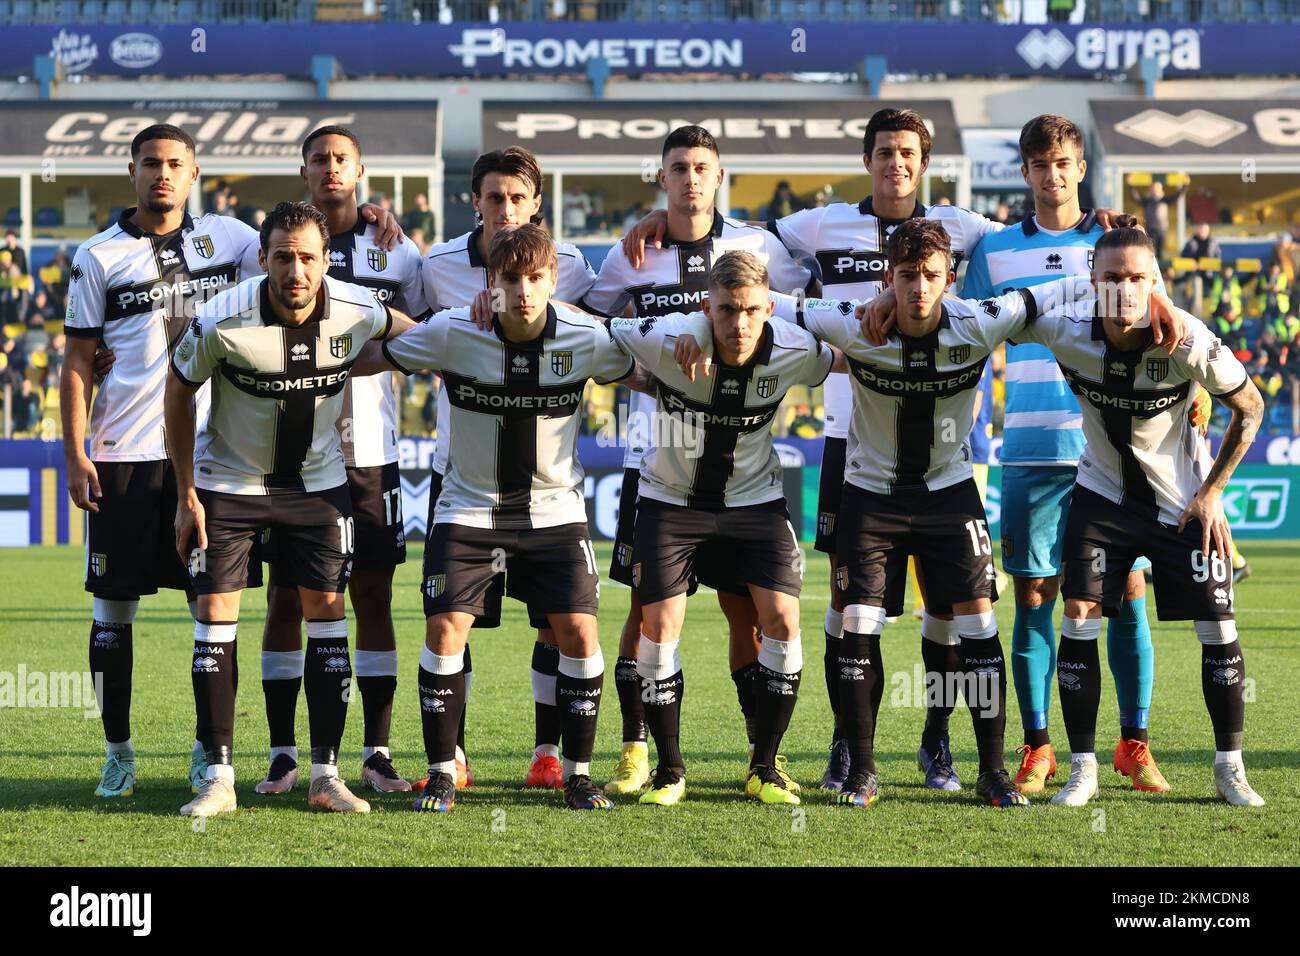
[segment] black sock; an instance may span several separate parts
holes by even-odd
[[[551,684],[551,699],[553,703],[547,704],[539,702],[534,694],[535,712],[535,747],[546,745],[559,745],[562,733],[562,714],[559,707],[555,689],[558,675],[559,655],[558,647],[535,641],[532,657],[532,668],[534,681],[540,680]]]
[[[754,751],[751,766],[774,766],[777,752],[782,738],[788,728],[795,706],[802,672],[783,673],[769,669],[755,662],[752,679],[755,715],[755,728]]]
[[[683,674],[680,670],[664,680],[644,680],[642,698],[647,725],[655,743],[659,766],[684,770],[684,760],[680,747],[680,718],[684,681]]]
[[[642,681],[637,671],[636,659],[627,657],[617,657],[615,672],[615,681],[622,721],[622,742],[647,741],[647,728],[644,704],[642,698]]]
[[[460,725],[464,707],[465,685],[465,673],[463,669],[455,673],[442,675],[429,672],[422,664],[418,674],[418,689],[420,698],[423,735],[427,760],[430,765],[449,762],[455,759],[457,729]]]
[[[363,711],[363,747],[385,747],[389,746],[393,702],[397,685],[397,677],[393,675],[367,675],[354,678],[360,691]]]
[[[262,680],[271,748],[296,746],[295,724],[297,700],[303,679],[299,676],[294,678]]]
[[[731,677],[735,685],[739,705],[743,716],[747,741],[752,747],[755,743],[756,731],[757,692],[755,682],[759,665],[754,661],[732,672]]]
[[[465,681],[464,689],[461,698],[459,722],[457,728],[456,744],[462,752],[467,754],[466,743],[466,721],[468,697],[472,680],[472,663],[469,645],[467,641],[463,653],[464,666],[463,670]]]
[[[233,729],[235,710],[234,663],[237,647],[234,637],[236,622],[196,622],[192,674],[192,683],[195,697],[198,739],[204,742],[208,765],[230,765],[233,746]],[[228,636],[228,640],[213,639]]]
[[[1057,659],[1057,680],[1064,723],[1072,754],[1095,753],[1096,724],[1101,695],[1101,672],[1097,639],[1078,639],[1061,636]]]
[[[306,652],[304,664],[304,686],[308,708],[311,763],[336,764],[345,725],[352,674],[347,637],[347,623],[345,619],[338,621],[308,621]]]
[[[106,740],[110,743],[122,743],[130,738],[130,721],[133,657],[133,629],[131,623],[107,623],[93,620],[89,638],[89,664]]]
[[[839,641],[833,664],[838,679],[842,726],[850,748],[850,774],[876,771],[874,756],[874,742],[875,724],[883,694],[884,678],[879,635],[864,635],[845,630]]]
[[[1148,742],[1149,740],[1148,728],[1142,728],[1130,727],[1121,725],[1121,740]]]
[[[1244,722],[1244,702],[1243,691],[1245,676],[1244,661],[1239,642],[1235,640],[1228,644],[1202,645],[1202,682],[1203,694],[1214,731],[1216,751],[1238,751],[1242,749]]]
[[[1048,728],[1026,728],[1024,731],[1024,743],[1032,749],[1036,749],[1050,743],[1050,734]]]
[[[960,651],[967,703],[970,708],[979,757],[979,774],[1005,768],[1003,752],[1005,730],[1006,669],[999,637],[996,632],[989,638],[961,638]]]
[[[940,643],[921,637],[921,652],[925,671],[926,691],[926,717],[921,744],[931,753],[935,752],[941,740],[947,736],[950,716],[955,706],[960,666],[959,646]]]
[[[604,677],[602,661],[597,657],[577,660],[567,658],[561,661],[556,679],[556,701],[562,724],[562,754],[565,759],[579,763],[590,763],[593,753]],[[593,670],[597,665],[600,672],[590,677],[575,676],[565,670]]]
[[[824,664],[824,677],[829,702],[832,710],[834,722],[833,740],[841,740],[844,735],[839,697],[839,685],[838,668],[835,661],[841,638],[825,631],[826,641],[823,660]]]

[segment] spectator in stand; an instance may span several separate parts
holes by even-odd
[[[1134,189],[1129,190],[1133,200],[1142,207],[1147,233],[1156,248],[1157,258],[1163,258],[1166,238],[1169,228],[1169,206],[1176,202],[1186,189],[1186,185],[1179,186],[1170,194],[1166,195],[1163,182],[1154,179],[1145,194],[1140,193]]]
[[[235,212],[231,206],[228,193],[222,189],[213,193],[213,214],[221,216],[235,217]]]
[[[56,313],[61,318],[65,310],[70,264],[65,247],[60,247],[46,266],[39,270],[39,278]]]
[[[1235,354],[1240,358],[1245,354],[1246,358],[1241,358],[1244,362],[1249,358],[1250,352],[1243,320],[1239,311],[1228,306],[1208,323],[1210,327],[1224,344]]]
[[[1250,362],[1246,363],[1246,371],[1258,388],[1266,403],[1271,404],[1281,391],[1284,383],[1280,369],[1273,365],[1268,352],[1264,349],[1258,349]]]
[[[1258,309],[1266,323],[1290,312],[1290,284],[1279,262],[1273,261],[1268,265],[1266,273],[1257,278]]]
[[[1006,201],[1000,201],[996,209],[993,219],[997,222],[1003,225],[1008,225],[1012,224],[1010,207]]]
[[[816,438],[822,434],[823,423],[813,412],[811,407],[805,403],[800,403],[795,407],[793,416],[790,421],[788,431],[789,436],[803,438]]]
[[[26,253],[19,243],[17,233],[11,229],[6,231],[3,249],[9,252],[14,262],[22,274],[28,274],[28,262]]]
[[[60,320],[61,316],[44,289],[39,289],[33,295],[26,311],[25,322],[28,328],[34,328],[45,329],[46,323]]]
[[[10,249],[0,249],[0,324],[7,325],[20,323],[24,315],[28,288],[30,279],[17,264]]]
[[[436,234],[435,223],[435,217],[429,205],[428,198],[425,193],[418,193],[414,200],[414,207],[402,219],[402,225],[409,237],[419,230],[427,237],[432,237]]]
[[[588,233],[589,218],[594,210],[592,199],[582,184],[575,184],[563,195],[563,224],[566,237]]]
[[[1243,298],[1240,280],[1235,276],[1235,268],[1230,264],[1225,263],[1211,285],[1206,301],[1206,308],[1210,317],[1218,317],[1229,311],[1240,317],[1242,310]]]
[[[1287,280],[1289,286],[1294,286],[1297,276],[1300,272],[1300,244],[1296,243],[1290,231],[1284,231],[1279,235],[1279,240],[1270,253],[1268,265],[1277,264]]]
[[[784,218],[807,207],[792,190],[787,180],[778,182],[767,207],[766,220],[771,221]]]
[[[1181,252],[1182,257],[1197,260],[1208,258],[1213,259],[1221,259],[1221,249],[1217,241],[1211,234],[1209,222],[1201,222],[1196,225],[1195,234],[1188,239]],[[1187,288],[1184,294],[1191,300],[1193,281],[1198,275],[1201,279],[1203,304],[1210,291],[1216,273],[1211,270],[1192,270],[1185,275]]]
[[[13,430],[17,433],[26,433],[34,431],[39,425],[42,417],[43,398],[30,379],[23,378],[13,397],[12,420]]]

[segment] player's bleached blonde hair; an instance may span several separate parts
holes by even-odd
[[[763,262],[754,254],[744,251],[732,251],[721,256],[713,265],[709,275],[709,285],[713,288],[732,290],[743,288],[760,286],[764,288],[769,287],[769,275]]]
[[[540,271],[555,271],[557,267],[557,257],[554,242],[550,236],[541,226],[529,223],[510,229],[501,230],[494,237],[490,245],[487,258],[490,271],[498,276],[504,273],[519,275]]]

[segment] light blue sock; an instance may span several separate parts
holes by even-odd
[[[1145,729],[1147,725],[1154,677],[1154,650],[1146,610],[1146,597],[1123,602],[1118,615],[1109,619],[1107,638],[1108,659],[1115,684],[1121,727]]]
[[[1055,604],[1054,600],[1033,608],[1016,605],[1012,642],[1012,672],[1024,730],[1045,730],[1048,725],[1048,711],[1055,668],[1056,646],[1053,621]]]

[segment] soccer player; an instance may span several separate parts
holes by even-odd
[[[1102,615],[1121,614],[1129,569],[1138,554],[1152,557],[1158,619],[1192,621],[1202,648],[1202,689],[1215,738],[1214,779],[1218,797],[1235,806],[1262,806],[1265,802],[1248,784],[1242,758],[1244,662],[1236,628],[1231,573],[1231,535],[1222,505],[1222,493],[1258,430],[1264,402],[1239,361],[1200,321],[1181,313],[1190,334],[1171,355],[1155,349],[1143,319],[1152,289],[1156,254],[1150,237],[1136,228],[1117,228],[1096,240],[1092,277],[1098,295],[1046,313],[1018,337],[1050,347],[1080,405],[1086,438],[1069,506],[1064,549],[1062,648],[1060,661],[1063,711],[1073,756],[1069,781],[1052,802],[1080,806],[1097,794],[1097,763],[1092,751],[1100,692],[1098,642]],[[1194,385],[1201,385],[1234,413],[1213,462],[1188,415]]]
[[[1068,504],[1084,443],[1079,407],[1052,354],[1039,344],[1008,343],[1006,357],[1006,412],[1002,452],[1002,559],[1005,570],[1014,577],[1015,621],[1012,639],[1012,669],[1024,732],[1016,783],[1024,794],[1040,793],[1057,766],[1048,731],[1048,710],[1056,666],[1053,625]],[[1094,213],[1080,207],[1078,191],[1087,169],[1081,129],[1066,117],[1049,114],[1033,118],[1021,131],[1022,173],[1034,196],[1034,211],[1021,223],[983,239],[970,258],[962,289],[963,298],[982,299],[1015,289],[1090,271],[1094,245],[1104,232]],[[1149,750],[1147,725],[1154,673],[1154,655],[1146,611],[1144,571],[1151,562],[1139,556],[1130,574],[1123,604],[1108,626],[1108,654],[1120,710],[1121,737],[1114,754],[1114,768],[1130,776],[1136,789],[1161,792],[1169,789]],[[1078,683],[1062,681],[1062,708],[1070,713]],[[1070,667],[1079,654],[1071,639],[1061,636],[1061,655]],[[1086,756],[1074,748],[1076,761]]]
[[[409,329],[414,322],[375,299],[368,290],[327,277],[330,233],[325,215],[306,203],[280,203],[268,214],[260,232],[260,262],[269,275],[247,280],[202,306],[175,346],[165,400],[168,449],[177,480],[175,548],[188,557],[190,576],[198,597],[192,677],[201,740],[207,744],[207,768],[198,795],[180,809],[183,815],[207,816],[236,809],[232,760],[236,680],[236,633],[241,595],[254,542],[268,527],[277,538],[277,557],[297,583],[308,635],[304,674],[311,732],[310,806],[336,812],[369,812],[369,803],[354,796],[336,773],[352,679],[343,598],[354,548],[354,523],[337,422],[350,369],[366,341]],[[211,380],[211,410],[195,438],[194,392]]]
[[[543,178],[536,156],[524,148],[514,146],[478,156],[471,171],[471,197],[479,223],[471,232],[431,248],[423,264],[423,282],[426,300],[434,311],[469,306],[490,287],[487,252],[497,232],[540,220]],[[531,676],[535,710],[535,747],[525,781],[525,786],[557,789],[563,786],[560,752],[561,714],[554,697],[559,656],[555,635],[544,613],[530,613],[530,621],[539,634],[532,650]],[[556,243],[557,283],[554,299],[575,304],[590,288],[596,276],[583,253],[570,243]],[[429,492],[429,529],[432,523],[447,466],[451,439],[451,406],[445,386],[437,395],[437,438]],[[457,787],[464,788],[473,782],[465,754],[464,721],[457,742]],[[493,594],[486,614],[475,626],[497,626],[500,595]],[[527,597],[523,575],[507,576],[513,595]],[[466,705],[469,695],[472,675],[468,643],[465,651]]]
[[[419,672],[419,694],[430,777],[415,807],[421,812],[450,812],[456,800],[455,752],[465,695],[464,645],[475,618],[483,615],[494,580],[504,568],[525,577],[533,610],[546,614],[560,647],[555,697],[560,710],[565,805],[571,809],[606,810],[613,805],[591,782],[590,766],[603,683],[604,664],[597,639],[598,569],[588,531],[576,442],[584,388],[589,378],[604,383],[628,379],[636,366],[613,341],[604,325],[587,315],[550,303],[557,282],[556,245],[540,226],[528,224],[497,232],[486,259],[501,306],[490,332],[477,328],[467,307],[439,312],[401,338],[370,349],[358,369],[440,370],[453,408],[448,465],[426,547],[423,590],[427,625]]]
[[[94,597],[88,653],[108,748],[96,796],[124,797],[133,795],[137,768],[130,727],[134,620],[141,596],[166,588],[185,590],[193,608],[190,583],[172,542],[170,523],[176,505],[176,482],[164,442],[163,402],[169,344],[179,334],[196,303],[259,271],[256,232],[236,219],[211,215],[191,218],[185,205],[198,173],[191,137],[175,126],[153,125],[134,136],[128,169],[138,204],[124,211],[115,223],[79,246],[71,269],[65,326],[67,345],[60,386],[68,490],[75,505],[88,512],[86,588]],[[116,354],[90,409],[89,454],[84,450],[96,352],[100,342]],[[201,768],[202,745],[195,742],[196,759]],[[254,580],[260,582],[259,567],[253,569]]]
[[[845,352],[854,380],[854,413],[837,547],[836,585],[846,606],[844,632],[833,660],[851,758],[850,775],[835,800],[842,805],[870,807],[879,796],[872,740],[885,680],[879,641],[886,616],[901,614],[904,588],[902,570],[909,555],[916,556],[932,610],[952,608],[953,652],[927,668],[943,692],[930,695],[929,706],[950,713],[958,679],[965,680],[979,754],[978,797],[996,807],[1028,805],[1004,768],[1002,750],[1005,721],[1005,669],[992,605],[996,592],[986,518],[971,471],[969,437],[976,391],[989,352],[1062,296],[1088,294],[1087,283],[1068,280],[983,301],[944,299],[943,291],[953,280],[951,243],[940,223],[915,218],[896,227],[888,242],[890,297],[898,302],[897,337],[878,347],[860,338],[852,303],[811,300],[799,312],[800,321],[821,338]]]
[[[612,335],[657,380],[657,414],[672,421],[679,433],[665,435],[663,426],[641,460],[632,566],[643,622],[636,669],[644,687],[644,712],[656,745],[658,764],[641,804],[674,805],[685,796],[685,762],[678,742],[684,682],[679,652],[688,590],[709,557],[725,554],[732,578],[748,588],[761,629],[761,643],[752,679],[753,749],[745,790],[747,797],[771,804],[799,804],[776,765],[777,751],[795,706],[803,663],[798,610],[804,560],[785,505],[781,466],[772,444],[771,423],[786,392],[795,385],[819,386],[830,371],[835,354],[806,331],[787,322],[768,323],[772,308],[766,267],[754,253],[728,252],[711,265],[702,313],[613,320]],[[711,375],[689,376],[673,361],[678,336],[687,331],[718,358]]]
[[[809,289],[812,273],[794,260],[771,232],[721,215],[715,208],[715,197],[723,175],[717,143],[708,131],[696,125],[676,128],[664,141],[658,180],[667,197],[666,242],[649,250],[634,269],[622,244],[613,244],[583,305],[605,316],[653,317],[698,309],[708,291],[711,265],[726,252],[740,249],[755,254],[765,265],[774,289],[789,294]],[[643,634],[642,605],[632,577],[633,543],[641,458],[653,440],[654,399],[634,394],[630,403],[618,526],[609,576],[633,589],[631,607],[621,635],[615,676],[623,727],[623,747],[614,776],[606,785],[606,792],[624,794],[639,792],[650,779],[643,683],[638,674],[638,647]],[[755,742],[755,683],[759,647],[756,612],[747,587],[720,569],[725,561],[698,561],[701,582],[714,588],[729,625],[729,662],[751,749]]]
[[[391,611],[392,581],[395,567],[406,560],[397,443],[399,420],[395,379],[390,372],[346,381],[338,424],[354,523],[355,541],[348,591],[357,622],[355,676],[363,711],[362,786],[379,792],[408,792],[412,786],[393,768],[389,747],[392,708],[397,681],[397,651]],[[360,145],[354,133],[342,126],[325,126],[311,132],[302,144],[303,164],[299,171],[308,188],[311,204],[324,214],[330,232],[327,276],[369,289],[376,300],[417,318],[426,315],[419,249],[410,241],[385,250],[376,240],[377,227],[362,218],[355,199],[357,183],[364,174]],[[292,791],[299,777],[294,721],[304,667],[301,633],[302,610],[289,562],[274,560],[275,539],[271,541],[272,572],[267,592],[268,612],[263,636],[262,678],[271,746],[270,765],[265,779],[254,788],[260,794]]]

